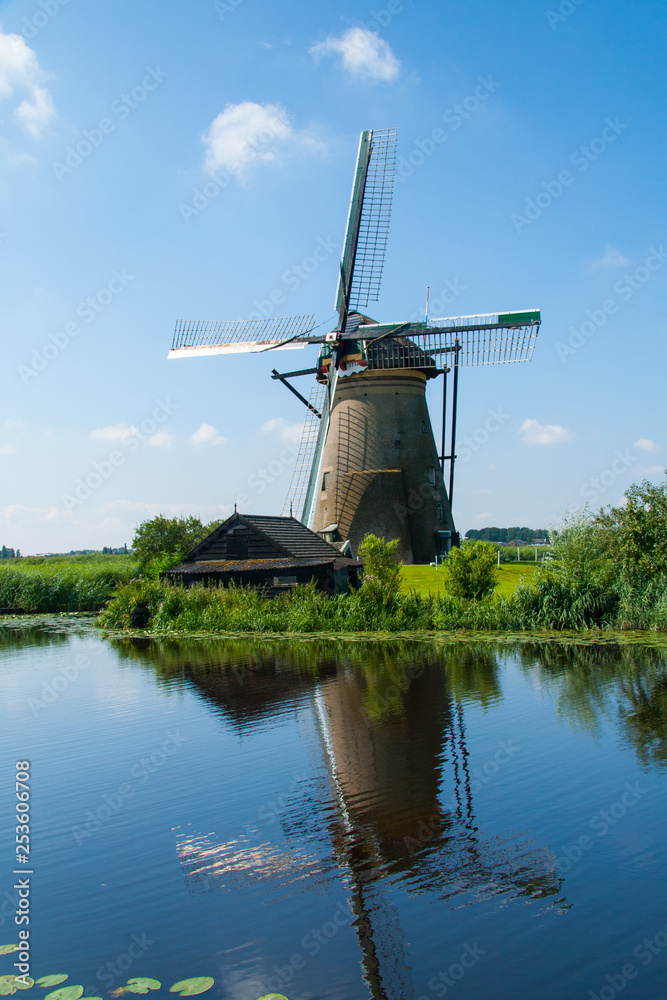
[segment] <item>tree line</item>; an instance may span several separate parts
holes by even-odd
[[[533,542],[537,540],[545,540],[549,538],[549,532],[546,528],[542,529],[533,529],[525,527],[512,527],[506,528],[490,527],[486,527],[481,529],[472,529],[466,532],[466,539],[505,543],[517,540],[522,540],[526,542]]]

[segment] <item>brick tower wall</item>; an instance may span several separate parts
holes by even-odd
[[[313,530],[318,531],[337,522],[341,539],[350,539],[355,555],[365,534],[370,532],[388,540],[399,538],[398,557],[407,564],[431,562],[437,552],[437,529],[455,530],[443,481],[425,396],[426,376],[417,370],[366,372],[338,379],[317,491]],[[442,521],[438,516],[438,504],[442,511]]]

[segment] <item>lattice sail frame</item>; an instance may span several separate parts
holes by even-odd
[[[281,318],[232,321],[177,321],[171,348],[167,358],[190,357],[240,353],[253,353],[271,349],[293,349],[302,348],[313,341],[306,336],[314,329],[314,314]]]
[[[388,324],[364,325],[359,328],[357,335],[364,344],[369,370],[408,368],[436,369],[453,364],[457,352],[459,366],[471,366],[531,361],[532,356],[541,321],[540,310],[435,319],[426,324],[406,324],[402,327]]]
[[[335,308],[341,310],[348,271],[352,269],[349,308],[351,312],[378,300],[387,243],[393,195],[396,152],[397,128],[362,132],[348,216]]]

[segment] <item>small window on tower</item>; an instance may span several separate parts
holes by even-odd
[[[425,422],[421,420],[421,433],[426,434],[427,432],[427,426]]]
[[[435,486],[436,482],[436,470],[432,467],[428,467],[428,479],[430,485]]]
[[[321,487],[322,491],[327,491],[329,483],[330,472],[324,472],[322,480],[322,485]]]
[[[438,521],[442,522],[444,519],[444,513],[442,504],[438,504],[437,507],[437,515]]]

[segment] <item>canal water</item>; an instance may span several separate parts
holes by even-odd
[[[93,632],[24,626],[0,628],[1,769],[0,774],[0,945],[18,942],[16,880],[30,878],[30,976],[65,975],[89,997],[110,997],[133,977],[149,977],[163,984],[149,995],[166,1000],[173,983],[192,977],[213,977],[209,998],[254,1000],[273,991],[294,1000],[438,1000],[442,997],[481,1000],[657,999],[664,996],[667,973],[667,799],[667,650],[644,645],[581,645],[558,642],[169,641],[104,639]],[[30,762],[31,875],[15,875],[15,762]],[[0,955],[0,976],[13,973],[14,955]],[[43,998],[49,991],[36,985],[19,996]]]

